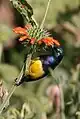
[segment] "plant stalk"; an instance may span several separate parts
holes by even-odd
[[[5,106],[12,95],[16,88],[16,84],[15,86],[14,84],[10,90],[9,94],[8,95],[1,105],[0,108],[0,114],[1,114],[3,110],[5,107]]]
[[[49,8],[51,0],[48,0],[47,8],[46,9],[44,17],[40,26],[41,30],[42,29],[47,15]]]
[[[22,68],[22,69],[17,79],[17,81],[13,84],[11,89],[10,90],[9,94],[8,95],[1,105],[0,108],[0,114],[1,114],[5,106],[12,95],[17,87],[17,85],[15,83],[17,83],[17,84],[21,81],[23,74],[24,68],[24,64]],[[33,55],[30,54],[27,59],[26,62],[27,64],[26,65],[27,67],[26,68],[28,68],[30,64],[31,60],[31,56]],[[26,69],[26,70],[27,70],[28,69]]]

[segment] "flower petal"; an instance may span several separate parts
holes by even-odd
[[[21,42],[27,39],[29,37],[27,36],[23,36],[21,37],[20,37],[19,41]]]
[[[25,28],[19,27],[17,27],[12,30],[17,34],[27,35],[28,34]]]
[[[54,44],[55,44],[59,46],[60,45],[59,42],[51,37],[46,37],[48,38],[43,38],[37,42],[39,43],[37,44],[41,44],[44,43],[49,46],[53,45]]]
[[[54,43],[59,46],[60,46],[60,44],[57,40],[53,39]]]

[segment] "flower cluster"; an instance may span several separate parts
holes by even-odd
[[[20,34],[21,36],[19,40],[20,42],[24,42],[28,41],[32,46],[35,42],[36,43],[40,45],[44,43],[44,44],[48,46],[53,46],[51,45],[56,44],[58,47],[60,45],[59,42],[51,37],[49,37],[49,34],[45,31],[37,27],[33,27],[29,24],[28,24],[24,27],[26,28],[18,27],[14,28],[13,30],[16,34]]]

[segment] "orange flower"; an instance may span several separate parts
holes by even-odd
[[[23,41],[27,39],[28,37],[29,39],[29,37],[28,33],[26,29],[21,27],[17,27],[12,30],[17,34],[19,34],[24,35],[20,37],[19,41]]]
[[[33,33],[36,31],[36,33],[34,34],[38,34],[37,35],[40,33],[37,33],[37,30],[34,29],[34,26],[33,28],[31,24],[28,24],[24,27],[26,28],[18,27],[14,28],[13,31],[17,34],[18,34],[22,35],[19,40],[21,42],[26,41],[24,40],[28,40],[30,44],[31,42],[32,46],[35,42],[39,44],[39,45],[43,43],[48,46],[50,46],[54,44],[56,44],[58,47],[60,45],[58,41],[52,38],[53,37],[45,37],[37,41],[36,38],[38,36],[35,35],[33,38],[33,34],[31,33]],[[46,34],[44,35],[46,36]],[[29,31],[30,31],[30,32],[29,33]],[[39,38],[38,37],[38,39],[39,39]]]
[[[59,46],[60,45],[59,42],[51,37],[45,37],[47,38],[43,38],[37,42],[39,43],[37,44],[41,44],[44,43],[49,46],[53,45],[54,44],[58,45]]]

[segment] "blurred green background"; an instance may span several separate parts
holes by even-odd
[[[5,109],[0,119],[80,119],[80,66],[80,1],[78,0],[52,0],[50,6],[46,20],[44,26],[52,35],[52,36],[60,42],[64,50],[64,57],[62,61],[58,67],[53,71],[52,70],[52,74],[55,78],[55,79],[49,76],[46,79],[35,82],[28,83],[24,83],[22,86],[18,87],[14,93],[13,94],[9,102],[8,108]],[[24,20],[18,11],[12,6],[8,0],[1,0],[0,3],[0,78],[3,82],[4,87],[6,87],[3,91],[2,93],[1,91],[2,85],[0,85],[0,98],[3,101],[4,94],[3,93],[6,89],[9,91],[15,78],[17,77],[20,71],[23,64],[25,51],[24,47],[19,43],[18,39],[19,37],[15,34],[13,33],[12,29],[17,26],[24,26]],[[34,17],[39,24],[41,24],[46,8],[48,0],[28,0],[29,4],[32,6],[34,13]],[[57,85],[54,79],[60,80],[59,88]],[[56,98],[55,97],[55,92],[58,97]],[[60,102],[56,102],[57,99],[61,101]],[[57,94],[60,93],[60,95]]]

